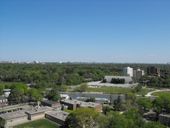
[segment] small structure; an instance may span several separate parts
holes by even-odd
[[[100,103],[86,102],[75,100],[61,100],[61,104],[63,104],[63,105],[68,107],[68,109],[72,110],[76,110],[76,109],[81,107],[86,108],[92,108],[99,112],[102,112],[102,105]]]
[[[152,121],[156,121],[157,119],[157,113],[152,111],[149,112],[145,113],[144,112],[143,117],[147,120]]]
[[[69,114],[69,113],[62,111],[50,111],[52,112],[48,112],[45,114],[45,118],[49,119],[50,120],[55,122],[60,125],[63,125],[66,119]]]
[[[106,83],[112,83],[112,80],[115,79],[124,80],[124,83],[121,84],[132,84],[133,82],[132,78],[129,76],[105,76],[104,79],[105,82],[106,80]],[[114,84],[114,83],[113,82],[113,84]]]
[[[53,110],[49,107],[42,107],[38,108],[35,109],[34,107],[32,110],[24,112],[28,115],[28,119],[33,121],[36,120],[41,119],[45,117],[45,112],[47,112]]]
[[[0,107],[3,107],[8,105],[8,99],[6,97],[2,96],[0,96]]]
[[[5,97],[9,97],[10,93],[11,93],[11,89],[4,89],[3,92]]]
[[[147,74],[151,76],[160,76],[160,69],[156,67],[152,66],[151,66],[147,68]]]
[[[58,109],[59,110],[61,110],[61,104],[58,102],[47,100],[45,100],[40,103],[44,106],[47,106]]]
[[[167,126],[170,126],[170,114],[160,114],[159,117],[159,122]]]
[[[125,67],[124,69],[123,67],[123,73],[126,77],[127,76],[133,77],[133,68],[129,67]]]
[[[25,104],[19,104],[17,105],[13,105],[2,107],[0,109],[0,114],[2,114],[6,113],[19,111],[23,110],[27,110],[30,109],[30,106]]]
[[[28,122],[27,116],[24,111],[16,111],[18,112],[13,112],[7,113],[0,115],[0,123],[1,121],[0,125],[2,125],[0,127],[8,128],[18,125]]]

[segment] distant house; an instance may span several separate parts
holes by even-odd
[[[3,92],[5,97],[8,97],[10,95],[11,91],[11,89],[4,89]]]
[[[147,68],[147,74],[151,76],[160,76],[160,69],[156,67],[152,66],[151,66]]]
[[[61,104],[65,106],[67,106],[68,109],[72,110],[76,110],[78,108],[92,108],[99,112],[102,112],[102,105],[100,103],[86,102],[81,101],[77,100],[61,100]]]
[[[66,119],[69,114],[69,113],[62,111],[50,111],[52,112],[48,112],[45,114],[45,118],[46,118],[57,123],[58,124],[63,125]]]
[[[132,84],[133,82],[132,78],[129,76],[105,76],[104,79],[105,82],[108,83],[119,84],[118,82],[113,83],[115,82],[113,80],[117,81],[116,80],[116,79],[119,80],[123,80],[123,82],[121,83],[120,81],[120,84],[128,84]]]
[[[6,128],[10,128],[14,126],[22,124],[28,122],[27,115],[24,111],[16,111],[18,112],[13,112],[7,113],[0,115],[0,123],[1,121],[0,125],[2,125],[0,127]]]
[[[159,122],[167,126],[170,126],[170,114],[160,114],[159,117]]]
[[[58,109],[59,110],[61,110],[61,104],[58,102],[47,100],[45,100],[40,103],[44,106],[47,106]]]
[[[129,67],[125,67],[124,69],[123,67],[123,73],[126,77],[127,76],[133,77],[133,68]]]
[[[3,107],[8,105],[8,99],[6,97],[2,96],[0,96],[0,107]]]

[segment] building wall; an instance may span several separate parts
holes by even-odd
[[[62,125],[64,124],[64,121],[56,118],[47,114],[45,114],[45,118],[46,118],[57,123],[57,124]]]
[[[32,121],[42,119],[45,117],[45,113],[40,113],[38,114],[31,114],[33,115],[28,114],[28,119]]]
[[[28,121],[27,116],[22,117],[9,120],[6,120],[5,128],[10,128],[14,126],[18,125],[29,122],[29,119]]]
[[[123,73],[126,77],[127,76],[133,77],[133,68],[127,67],[123,69]]]
[[[169,116],[161,114],[159,116],[159,122],[167,126],[170,126],[170,114]]]

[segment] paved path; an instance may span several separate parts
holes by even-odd
[[[157,90],[149,92],[144,96],[147,97],[151,97],[153,93],[160,92],[164,92],[168,91],[166,92],[170,91],[170,89],[159,89],[161,90]]]

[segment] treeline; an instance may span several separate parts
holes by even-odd
[[[109,75],[117,75],[121,73],[121,69],[116,68],[114,65],[105,65],[99,64],[101,65],[93,64],[0,64],[0,81],[3,82],[20,82],[36,84],[41,86],[60,85],[76,85],[82,83],[82,82],[93,81],[101,80],[106,74]]]
[[[140,68],[145,70],[146,73],[147,66],[152,66],[147,64],[94,64],[78,64],[68,63],[62,64],[56,63],[36,64],[12,64],[6,63],[8,64],[0,64],[0,82],[21,82],[34,84],[38,87],[47,87],[57,85],[76,85],[85,82],[102,80],[105,75],[123,75],[122,72],[123,67],[129,66],[134,68]],[[160,86],[163,85],[170,85],[170,75],[168,78],[164,79],[162,78],[161,80],[151,79],[149,85],[150,86],[155,86],[155,84]],[[162,64],[162,65],[151,65],[154,66],[155,66],[163,70],[168,70],[166,71],[170,72],[170,66]],[[158,82],[162,82],[161,84]]]

